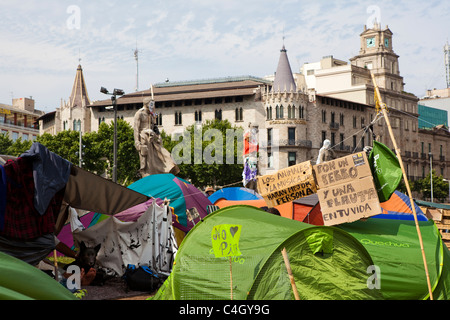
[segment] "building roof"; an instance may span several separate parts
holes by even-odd
[[[84,106],[88,106],[91,104],[86,87],[86,83],[85,82],[81,65],[78,65],[77,71],[69,101],[69,107],[71,108],[79,106],[80,107]]]
[[[155,102],[164,101],[174,101],[194,99],[215,98],[221,97],[244,96],[253,95],[258,87],[265,85],[270,85],[271,81],[253,77],[241,77],[237,78],[226,78],[206,80],[168,83],[156,84],[153,88],[153,94]],[[152,89],[127,94],[117,99],[117,104],[125,104],[142,103],[144,98],[152,96]],[[111,105],[111,100],[94,101],[90,107],[108,106]]]
[[[296,91],[296,85],[294,79],[289,61],[287,54],[287,49],[286,51],[284,44],[280,52],[280,56],[277,68],[273,85],[272,90],[275,92],[282,91],[280,92],[286,91],[290,92],[292,91]]]

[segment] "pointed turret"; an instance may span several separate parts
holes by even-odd
[[[288,90],[296,92],[296,86],[295,82],[289,61],[287,54],[287,50],[286,50],[284,45],[283,45],[280,56],[278,64],[272,89],[273,92],[283,92]]]
[[[84,107],[90,105],[90,101],[86,87],[86,83],[85,82],[81,65],[78,65],[75,80],[73,85],[72,92],[70,96],[69,105],[70,108],[79,107]]]

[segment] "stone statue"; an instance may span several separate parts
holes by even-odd
[[[332,160],[336,158],[334,151],[331,148],[331,144],[330,140],[326,139],[327,140],[324,140],[322,148],[319,150],[319,154],[317,159],[316,164],[324,163],[324,162]]]
[[[140,161],[140,167],[139,172],[142,178],[143,177],[154,174],[168,173],[177,174],[180,170],[172,158],[170,153],[162,146],[162,142],[156,121],[156,115],[154,112],[154,99],[146,98],[143,102],[143,107],[137,111],[134,117],[134,134],[135,146],[139,153]]]

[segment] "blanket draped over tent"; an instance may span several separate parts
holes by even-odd
[[[152,201],[147,208],[139,213],[135,210],[127,210],[133,215],[129,216],[126,212],[108,218],[87,229],[73,234],[75,241],[79,243],[82,241],[87,245],[93,247],[101,243],[101,246],[97,259],[100,267],[113,271],[117,275],[122,276],[129,264],[147,266],[158,273],[168,276],[171,270],[174,256],[177,249],[172,227],[172,214],[171,210],[167,205],[159,206],[156,201]]]

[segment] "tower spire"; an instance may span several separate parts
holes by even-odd
[[[296,92],[296,86],[291,68],[287,54],[287,50],[286,50],[283,42],[283,46],[280,52],[280,56],[273,84],[272,91],[279,91],[285,89],[292,88]]]

